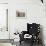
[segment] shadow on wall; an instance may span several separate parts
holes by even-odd
[[[43,31],[43,27],[44,26],[40,25],[40,38],[42,41],[42,45],[45,46],[44,43]]]

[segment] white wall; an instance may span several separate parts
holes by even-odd
[[[0,0],[0,3],[8,3],[8,0]]]
[[[46,17],[44,11],[44,6],[41,2],[40,0],[9,0],[9,16],[10,14],[9,19],[9,30],[11,33],[11,37],[13,34],[17,29],[20,33],[20,31],[28,29],[25,27],[27,26],[27,22],[30,23],[37,22],[35,23],[39,23],[44,26],[43,27],[43,28],[45,31],[46,29],[45,30],[44,28],[46,28],[45,24],[46,26],[46,22],[44,21],[46,21]],[[21,10],[22,8],[25,12],[26,10],[26,16],[28,17],[24,18],[16,18],[16,10]]]

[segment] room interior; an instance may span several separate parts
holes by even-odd
[[[34,30],[35,33],[37,33],[35,32],[35,28],[34,28],[35,26],[37,27],[36,25],[40,24],[40,38],[41,38],[42,42],[43,45],[42,46],[46,46],[46,16],[45,16],[46,15],[46,0],[0,0],[0,46],[6,46],[7,45],[7,46],[32,46],[32,45],[30,45],[32,43],[30,42],[30,44],[27,43],[26,42],[24,42],[25,40],[22,41],[20,45],[20,40],[21,38],[20,38],[20,35],[25,36],[26,35],[29,36],[30,35],[30,37],[25,37],[25,39],[29,39],[31,37],[31,38],[35,38],[34,32],[33,34],[30,34],[30,33],[25,33],[25,35],[22,35],[23,30],[25,32],[32,30],[33,31]],[[28,24],[27,23],[29,23],[29,25],[32,25],[34,23],[36,24],[34,27],[33,26],[31,26],[31,29],[30,26],[29,27],[28,29],[27,26]],[[39,30],[39,26],[38,29],[36,28],[37,30]],[[40,40],[38,40],[39,42]],[[30,30],[27,30],[30,29]],[[39,37],[39,36],[36,36]],[[38,46],[38,45],[35,45]],[[39,33],[38,34],[39,35]],[[35,41],[35,40],[33,39]],[[33,29],[32,29],[33,28]],[[23,38],[23,37],[22,37]],[[27,41],[27,40],[26,40]],[[30,40],[29,40],[30,41]],[[37,40],[36,41],[37,41]],[[41,45],[40,46],[41,46]]]

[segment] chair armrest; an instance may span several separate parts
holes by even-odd
[[[23,36],[24,35],[28,33],[27,31],[22,31]]]
[[[23,41],[24,39],[24,35],[27,34],[27,31],[22,31],[20,35],[19,33],[20,41]]]

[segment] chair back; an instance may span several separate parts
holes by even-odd
[[[32,34],[36,35],[39,34],[40,30],[40,24],[33,23],[31,24],[27,23],[27,29],[28,33],[32,35]]]

